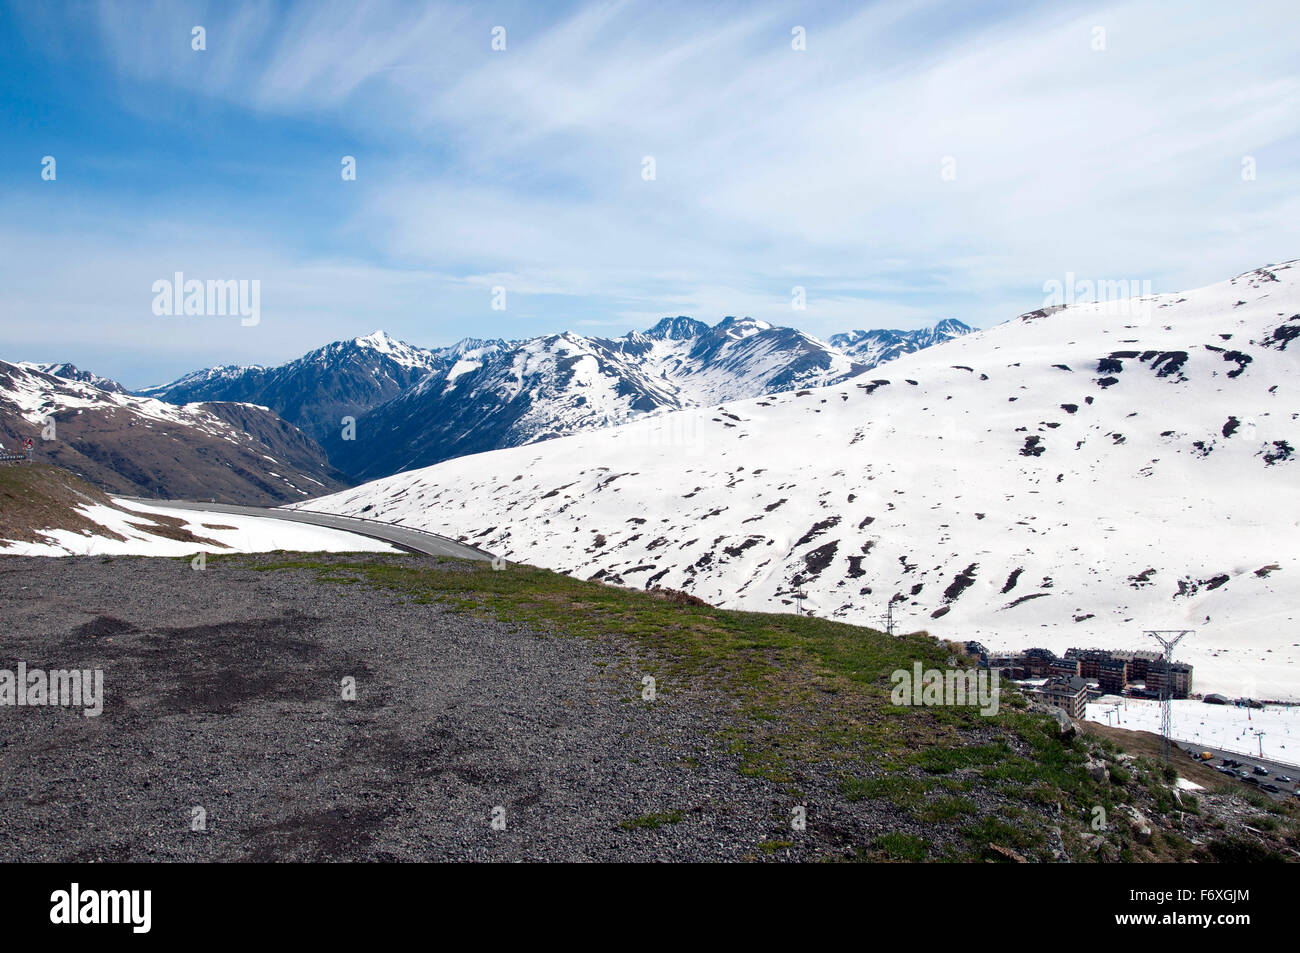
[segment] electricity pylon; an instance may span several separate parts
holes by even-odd
[[[1145,630],[1144,634],[1155,638],[1163,647],[1162,657],[1164,672],[1161,696],[1161,759],[1167,764],[1169,760],[1172,730],[1172,689],[1170,667],[1172,660],[1173,649],[1184,636],[1191,634],[1195,630]]]

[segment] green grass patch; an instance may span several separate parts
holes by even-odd
[[[921,780],[902,774],[889,774],[881,776],[868,778],[844,778],[839,785],[841,794],[849,801],[876,800],[884,800],[902,808],[907,808],[924,795],[928,785]]]
[[[975,813],[976,809],[974,802],[967,798],[958,796],[942,796],[916,805],[912,810],[912,814],[916,819],[930,823],[940,823],[952,821],[960,817]]]
[[[989,844],[1023,850],[1038,846],[1042,841],[1042,836],[1038,831],[1029,829],[1023,823],[1012,823],[995,816],[987,816],[979,819],[963,828],[961,832],[977,851],[982,851]]]
[[[916,836],[900,832],[895,832],[879,836],[873,843],[874,849],[889,859],[893,860],[915,862],[924,861],[928,855],[928,846],[927,842]]]

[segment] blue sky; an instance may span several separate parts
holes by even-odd
[[[466,337],[518,337],[566,329],[613,336],[676,313],[713,321],[744,313],[823,336],[853,327],[917,327],[947,316],[985,327],[1043,303],[1045,282],[1066,278],[1149,281],[1156,292],[1204,285],[1268,262],[1296,257],[1300,210],[1300,72],[1294,11],[1287,3],[951,4],[716,4],[142,3],[31,2],[0,6],[0,282],[0,358],[69,361],[140,387],[210,363],[278,363],[328,341],[384,329],[415,344],[438,345]],[[261,281],[261,323],[250,328],[229,317],[155,317],[152,283],[179,270],[189,277]],[[342,156],[357,157],[356,181],[340,178]],[[793,286],[806,287],[807,310],[791,309]],[[491,309],[493,286],[506,288],[506,311]],[[57,179],[41,179],[43,156],[55,156]],[[191,49],[193,26],[205,28],[206,50]],[[506,50],[491,49],[493,27],[505,27]],[[790,48],[794,27],[805,28],[806,50]],[[642,178],[644,156],[655,157],[655,180]],[[1242,179],[1245,156],[1258,172]]]

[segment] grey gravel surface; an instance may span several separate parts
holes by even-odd
[[[0,558],[0,590],[7,615],[0,633],[0,667],[102,668],[107,696],[102,716],[89,718],[69,708],[0,708],[0,855],[7,860],[121,861],[136,860],[795,860],[842,856],[884,831],[910,827],[886,806],[839,803],[834,778],[804,780],[800,802],[781,784],[741,774],[722,732],[730,716],[725,701],[662,683],[656,703],[641,700],[641,677],[654,669],[626,646],[536,632],[408,601],[389,591],[320,580],[312,570],[256,571],[257,557],[214,560],[198,572],[185,559]],[[795,833],[788,822],[795,803],[807,805],[808,830]],[[346,676],[356,679],[357,699],[344,701],[340,685]],[[195,807],[206,812],[206,831],[191,830]],[[434,564],[432,557],[380,557],[410,564]],[[651,814],[664,815],[660,827],[635,823]],[[491,825],[495,808],[503,809],[504,830]],[[363,556],[314,557],[343,564]]]

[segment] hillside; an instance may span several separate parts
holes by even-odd
[[[469,540],[507,557],[626,586],[679,588],[716,605],[791,612],[797,602],[822,617],[879,625],[890,605],[901,626],[1002,647],[1143,646],[1143,628],[1194,627],[1178,656],[1196,665],[1196,689],[1257,697],[1300,698],[1300,640],[1293,636],[1300,599],[1300,567],[1292,538],[1300,522],[1293,451],[1300,443],[1297,409],[1300,300],[1297,268],[1283,263],[1192,292],[1040,311],[896,360],[865,379],[643,419],[625,426],[461,459],[370,483],[312,503],[315,508],[401,521]]]
[[[226,503],[269,504],[298,500],[346,485],[340,474],[329,465],[318,445],[267,408],[248,404],[215,403],[178,405],[104,389],[83,379],[68,379],[41,371],[34,365],[16,365],[0,361],[0,443],[13,449],[29,438],[34,442],[34,459],[68,469],[101,489],[122,494],[181,499],[215,499]]]

